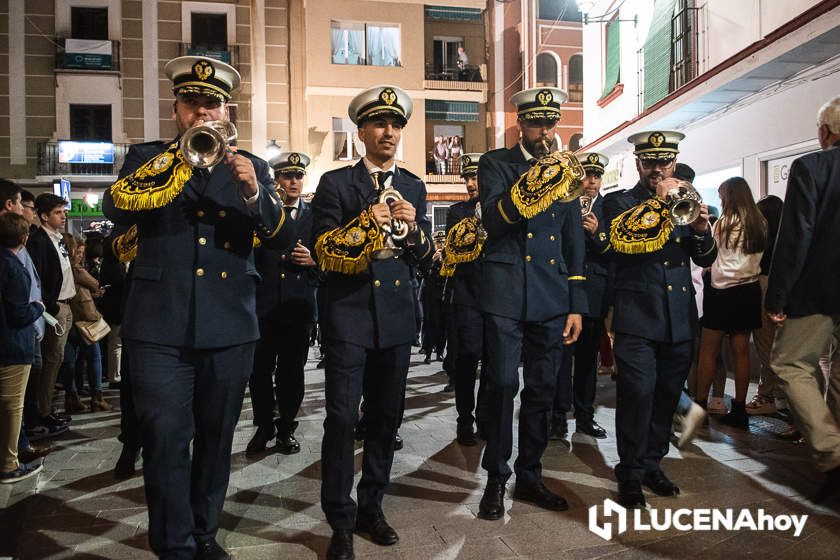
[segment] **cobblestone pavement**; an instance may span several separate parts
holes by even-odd
[[[683,489],[679,498],[648,497],[653,508],[699,508],[724,507],[809,516],[802,535],[796,539],[790,531],[640,531],[632,529],[608,542],[588,531],[588,508],[616,495],[612,469],[617,460],[614,424],[614,384],[608,376],[599,378],[597,420],[609,430],[610,437],[601,441],[574,434],[568,442],[552,441],[543,460],[546,484],[566,497],[571,506],[567,512],[549,512],[507,498],[508,515],[494,523],[475,518],[486,476],[480,466],[482,447],[464,448],[454,442],[455,412],[453,394],[441,392],[446,380],[438,362],[426,366],[415,353],[409,377],[402,437],[406,447],[396,454],[390,487],[384,503],[385,514],[400,536],[400,544],[386,549],[357,536],[356,553],[359,559],[545,558],[550,559],[702,558],[706,560],[742,558],[819,560],[840,558],[840,515],[809,501],[821,482],[802,445],[776,438],[783,425],[773,418],[754,418],[749,432],[726,428],[712,420],[710,428],[702,430],[694,444],[682,451],[672,448],[662,467]],[[55,441],[59,449],[48,457],[39,478],[0,487],[0,555],[24,558],[153,558],[147,547],[147,519],[141,475],[117,483],[110,472],[119,454],[118,412],[76,415],[70,432]],[[218,541],[238,559],[296,559],[323,558],[331,534],[319,505],[320,445],[324,412],[323,373],[311,359],[307,367],[307,390],[297,434],[303,451],[290,457],[272,452],[253,460],[244,457],[244,449],[254,430],[249,399],[246,403],[235,435],[232,474]],[[357,446],[357,473],[362,453]]]

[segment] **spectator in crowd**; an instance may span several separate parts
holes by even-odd
[[[749,339],[752,331],[761,327],[761,290],[758,279],[762,254],[767,245],[767,222],[756,205],[748,183],[742,177],[733,177],[723,182],[719,189],[723,210],[722,216],[714,225],[713,232],[718,248],[718,255],[711,267],[711,284],[704,292],[703,328],[698,366],[698,402],[704,408],[724,335],[728,333],[733,360],[736,389],[730,412],[721,418],[722,423],[745,428],[749,423],[745,407],[746,395],[749,383]]]
[[[463,153],[463,150],[460,136],[452,136],[448,141],[448,152],[449,156],[448,165],[448,174],[460,174],[460,160]]]
[[[449,157],[449,150],[446,142],[443,136],[437,136],[435,139],[433,154],[436,172],[438,174],[447,174],[447,161]]]
[[[459,46],[458,49],[457,60],[456,64],[458,69],[458,75],[459,79],[463,81],[468,79],[469,75],[469,58],[463,46]]]
[[[753,331],[753,340],[758,358],[760,362],[760,376],[756,395],[746,406],[747,413],[751,415],[760,415],[777,413],[776,398],[784,396],[777,377],[770,366],[770,354],[776,330],[776,325],[766,315],[762,313],[762,327]],[[762,291],[762,305],[766,296],[768,274],[772,260],[774,246],[782,214],[783,202],[778,196],[768,195],[758,201],[757,205],[768,225],[768,244],[760,263],[760,270],[759,281]]]
[[[21,204],[24,218],[27,220],[30,225],[30,233],[39,227],[40,227],[40,222],[35,207],[35,196],[30,192],[26,190],[21,190]]]
[[[29,302],[31,283],[29,275],[17,256],[25,247],[29,229],[27,220],[14,211],[5,211],[0,217],[0,314],[0,416],[3,420],[0,430],[0,482],[5,483],[17,482],[35,475],[42,469],[42,465],[28,465],[19,461],[18,454],[19,433],[21,426],[25,388],[34,356],[34,323],[44,312],[44,305],[40,302]],[[13,206],[20,206],[20,192],[13,199]],[[8,200],[3,200],[3,206],[7,209]]]
[[[36,198],[36,210],[42,226],[30,235],[27,246],[41,281],[43,299],[47,312],[57,320],[55,328],[47,329],[41,346],[43,364],[40,372],[33,373],[35,394],[38,400],[38,417],[31,422],[27,419],[29,439],[39,439],[56,435],[67,430],[67,422],[53,413],[52,404],[55,383],[63,358],[64,348],[73,320],[69,303],[75,294],[75,287],[69,253],[61,234],[66,225],[66,201],[60,197],[50,193],[43,193]]]
[[[765,306],[769,318],[779,326],[774,341],[770,364],[782,383],[797,426],[803,434],[818,468],[827,475],[818,498],[825,499],[840,495],[840,373],[834,371],[828,384],[830,397],[826,400],[821,389],[819,359],[829,345],[840,337],[840,253],[836,250],[840,241],[840,223],[837,212],[840,202],[840,96],[836,96],[821,107],[818,113],[818,136],[822,151],[796,158],[790,169],[782,216],[769,275]]]

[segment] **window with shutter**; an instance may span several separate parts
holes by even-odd
[[[668,95],[671,69],[672,21],[676,0],[659,0],[655,6],[651,25],[644,46],[644,109],[647,109]]]
[[[615,18],[606,25],[606,54],[604,84],[603,92],[601,97],[603,98],[610,94],[620,82],[620,24],[617,13]]]

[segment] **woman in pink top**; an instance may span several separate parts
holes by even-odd
[[[733,359],[736,393],[729,413],[722,417],[720,421],[733,426],[746,427],[748,423],[745,402],[749,379],[749,339],[751,331],[762,325],[761,290],[758,279],[762,254],[767,245],[767,223],[756,204],[748,184],[742,177],[733,177],[723,182],[718,189],[722,205],[722,215],[713,228],[713,235],[718,246],[718,256],[711,268],[711,285],[704,295],[703,308],[703,324],[698,366],[697,402],[705,407],[723,337],[729,334]]]

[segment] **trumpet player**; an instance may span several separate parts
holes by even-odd
[[[605,438],[608,432],[594,420],[594,402],[596,389],[598,348],[609,306],[611,277],[611,266],[608,255],[609,245],[603,222],[603,198],[600,194],[602,176],[609,159],[602,154],[591,152],[578,155],[586,175],[583,181],[583,194],[580,198],[583,228],[586,235],[586,250],[583,287],[587,295],[588,312],[584,314],[582,332],[577,342],[563,348],[558,374],[557,387],[552,414],[552,439],[564,439],[567,434],[567,414],[573,404],[576,431],[600,439]]]
[[[321,504],[333,532],[327,553],[329,559],[353,559],[353,531],[363,532],[380,545],[394,545],[400,538],[386,520],[381,505],[389,480],[395,441],[402,414],[411,347],[416,331],[411,261],[423,267],[432,257],[430,222],[426,217],[426,189],[422,181],[409,171],[396,165],[395,159],[402,132],[412,113],[412,101],[402,89],[384,84],[363,91],[351,101],[348,112],[365,147],[366,156],[355,165],[324,173],[312,203],[316,259],[326,274],[326,357],[325,380],[326,414],[322,452]],[[362,475],[357,487],[358,506],[351,497],[354,475],[354,431],[364,390],[366,431],[362,459]]]
[[[275,243],[274,239],[264,240],[254,251],[254,262],[263,281],[257,286],[256,303],[261,335],[256,345],[253,370],[249,382],[254,418],[258,429],[246,447],[246,453],[252,454],[264,451],[268,442],[276,436],[276,449],[282,454],[294,454],[300,452],[300,445],[294,435],[298,423],[295,419],[304,395],[304,369],[308,354],[310,333],[315,315],[315,287],[317,283],[317,273],[311,251],[312,212],[309,204],[301,199],[304,177],[311,158],[301,152],[286,152],[277,155],[268,162],[274,171],[276,189],[286,213],[287,227],[295,233],[293,245]],[[274,417],[275,405],[279,414]]]
[[[587,309],[583,287],[584,233],[579,202],[575,199],[565,202],[585,174],[575,156],[567,152],[548,154],[566,93],[556,88],[536,88],[518,92],[510,100],[517,109],[521,140],[511,148],[491,151],[481,157],[478,171],[482,224],[488,235],[481,266],[481,290],[479,303],[484,319],[484,374],[486,378],[486,407],[493,413],[482,425],[488,439],[481,465],[488,472],[488,482],[479,506],[480,517],[494,520],[503,516],[506,482],[512,473],[508,462],[512,453],[514,399],[518,391],[520,357],[524,355],[524,382],[519,419],[519,452],[515,463],[516,483],[513,497],[550,510],[567,510],[567,502],[544,484],[541,471],[541,458],[547,443],[561,345],[574,343],[581,331],[581,316]]]
[[[267,163],[251,154],[220,145],[224,158],[212,168],[193,168],[187,162],[192,154],[183,154],[179,140],[190,129],[211,121],[227,121],[230,93],[238,88],[241,77],[233,67],[217,60],[190,56],[172,59],[164,68],[175,96],[171,114],[179,135],[174,141],[131,145],[116,183],[104,194],[104,215],[117,224],[137,227],[137,249],[122,325],[122,334],[129,361],[143,453],[145,490],[149,513],[149,539],[152,550],[161,558],[229,558],[215,540],[228,482],[233,432],[239,416],[259,333],[255,305],[256,273],[251,256],[254,234],[263,239],[285,236],[284,215],[272,187]]]
[[[634,144],[639,181],[633,189],[608,195],[604,201],[604,215],[616,270],[613,328],[616,334],[614,349],[618,368],[616,424],[619,460],[614,472],[618,481],[619,501],[625,508],[644,508],[646,504],[642,486],[661,496],[676,496],[680,489],[662,471],[660,462],[668,450],[672,417],[690,367],[697,315],[689,261],[703,267],[711,266],[718,252],[710,232],[708,208],[702,203],[695,211],[697,218],[687,225],[679,225],[669,206],[669,195],[682,184],[673,177],[681,133],[670,131],[648,131],[631,135],[628,140]]]

